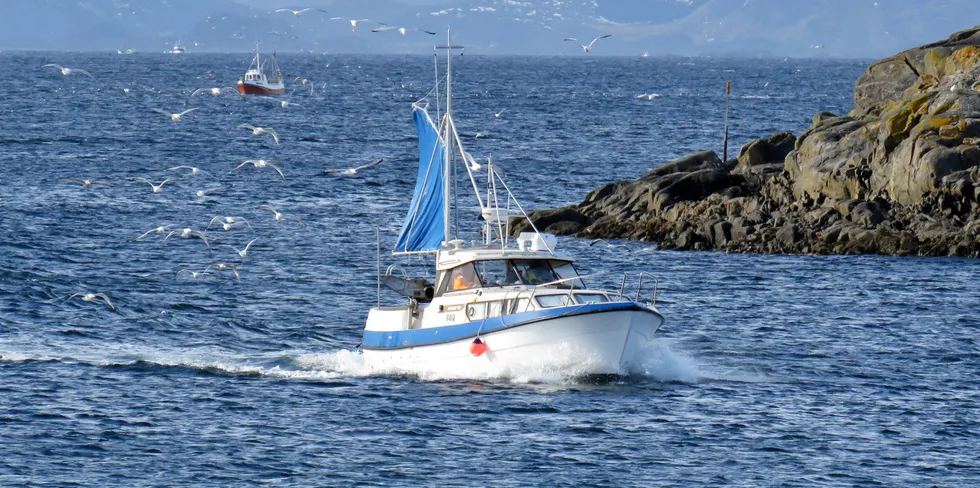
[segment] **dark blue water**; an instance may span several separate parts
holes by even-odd
[[[287,110],[272,102],[201,96],[183,105],[194,88],[232,85],[248,65],[242,55],[117,55],[0,53],[0,76],[9,82],[0,103],[0,486],[352,486],[976,486],[980,476],[975,447],[980,443],[977,261],[969,260],[877,257],[771,256],[662,252],[645,243],[629,243],[631,254],[561,238],[559,246],[579,257],[582,273],[652,270],[659,278],[666,322],[641,372],[614,382],[582,382],[559,370],[517,372],[506,378],[403,377],[372,373],[356,352],[367,310],[375,301],[375,228],[389,248],[413,184],[415,144],[409,104],[432,88],[432,57],[280,57],[285,76],[315,79],[316,93],[292,83],[287,99],[303,107]],[[650,168],[691,151],[721,146],[725,80],[733,80],[732,147],[777,130],[802,131],[815,111],[847,112],[853,83],[867,63],[788,60],[570,58],[465,58],[457,60],[455,111],[465,145],[479,159],[491,154],[527,207],[542,208],[574,203],[603,182],[635,178]],[[245,217],[252,226],[208,231],[211,253],[200,239],[134,238],[160,224],[203,229],[214,215]],[[167,183],[158,194],[132,177],[161,181],[184,163],[210,172]],[[376,158],[386,162],[351,177],[318,175],[323,169],[358,166]],[[274,127],[283,139],[280,145],[236,128],[241,122]],[[200,271],[213,262],[237,264],[242,276],[215,271],[198,280],[178,270]],[[283,168],[285,180],[267,168],[231,170],[246,159],[266,159]],[[98,79],[59,75],[48,62],[90,70]],[[149,109],[180,110],[200,107],[177,124]],[[106,293],[116,308],[82,300],[74,293]],[[303,218],[276,223],[262,203]],[[106,182],[109,188],[84,188],[70,177]],[[231,251],[257,238],[245,259]],[[639,102],[634,95],[654,92],[664,98]]]

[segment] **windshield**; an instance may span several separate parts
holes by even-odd
[[[513,263],[515,270],[523,283],[529,285],[539,285],[554,282],[561,279],[554,271],[548,261],[544,260],[515,260]]]
[[[556,287],[581,289],[585,287],[571,263],[566,261],[539,259],[511,260],[497,259],[476,261],[459,266],[450,271],[450,275],[441,288],[441,292],[457,291],[480,287],[493,287],[523,285],[537,286],[550,283]]]
[[[487,260],[475,262],[476,268],[481,281],[486,287],[519,285],[521,282],[511,262],[506,260]]]

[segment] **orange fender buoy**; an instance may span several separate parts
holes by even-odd
[[[488,349],[486,344],[478,336],[470,345],[469,349],[471,354],[475,357],[478,357],[484,354]]]

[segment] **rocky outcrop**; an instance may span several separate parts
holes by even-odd
[[[910,50],[873,64],[856,83],[853,111],[846,115],[816,113],[810,127],[798,136],[784,132],[746,143],[735,160],[721,161],[714,152],[697,153],[659,167],[632,182],[609,183],[593,191],[577,206],[531,213],[539,229],[587,237],[624,238],[655,241],[663,248],[792,253],[862,253],[979,256],[980,252],[980,27],[955,34],[945,41]],[[514,224],[516,233],[527,228],[527,222]]]

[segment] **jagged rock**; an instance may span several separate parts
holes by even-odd
[[[724,166],[721,160],[714,151],[701,151],[663,165],[646,173],[639,181],[645,181],[654,180],[673,173],[689,173],[700,170],[709,169],[717,169]]]
[[[749,171],[754,167],[775,163],[782,165],[787,155],[795,148],[796,136],[787,132],[781,132],[764,139],[755,140],[743,145],[738,155],[736,171],[741,172]]]
[[[589,223],[589,219],[574,208],[569,206],[556,209],[550,209],[531,212],[529,216],[535,227],[542,231],[554,233],[561,235],[566,234],[572,234],[581,230]],[[528,221],[522,218],[515,218],[511,223],[513,235],[532,230]]]
[[[713,151],[699,152],[653,169],[635,181],[610,183],[593,190],[578,206],[532,213],[531,218],[541,230],[592,237],[616,237],[657,241],[663,249],[722,249],[728,251],[806,253],[865,253],[980,256],[980,27],[955,34],[945,41],[907,51],[872,65],[856,83],[854,109],[846,116],[823,112],[814,115],[811,126],[797,137],[781,132],[743,145],[737,158],[722,162]],[[512,225],[515,233],[526,230],[526,223]]]

